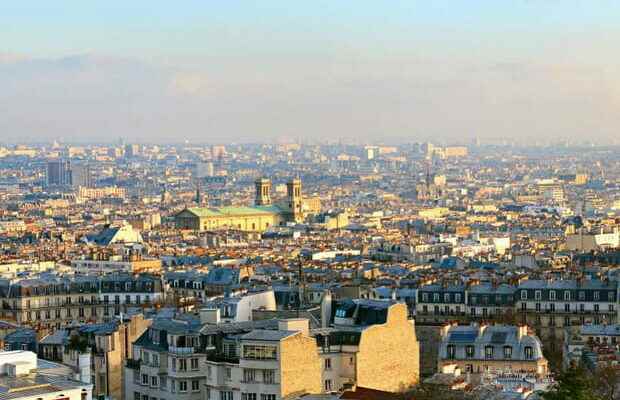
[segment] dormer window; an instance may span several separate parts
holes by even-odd
[[[488,359],[493,359],[494,351],[494,350],[493,346],[486,346],[485,349],[485,358]]]

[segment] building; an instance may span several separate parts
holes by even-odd
[[[85,163],[78,163],[72,162],[69,160],[60,159],[48,161],[47,165],[46,182],[47,186],[51,186],[72,187],[76,188],[83,187],[92,187],[92,182],[91,173],[89,165]]]
[[[262,178],[255,181],[256,191],[256,197],[253,206],[239,207],[206,208],[202,207],[186,208],[175,216],[176,228],[181,229],[201,231],[224,229],[235,229],[245,231],[255,231],[262,232],[274,226],[282,225],[287,222],[302,222],[305,218],[303,207],[304,200],[302,196],[300,179],[294,179],[287,183],[287,195],[285,203],[277,204],[271,204],[271,184],[268,179]]]
[[[0,391],[6,399],[22,400],[60,400],[92,400],[92,385],[75,380],[71,369],[60,364],[38,359],[36,353],[28,351],[10,351],[8,352],[0,352]]]
[[[131,358],[133,342],[141,336],[152,322],[139,314],[129,317],[124,317],[107,323],[89,324],[67,330],[59,330],[41,340],[39,347],[39,356],[48,360],[61,362],[72,367],[77,374],[83,373],[87,365],[89,373],[88,381],[93,384],[93,395],[98,399],[122,399],[124,394],[123,387],[124,381],[123,377],[125,360]]]
[[[616,226],[612,229],[606,231],[601,228],[598,232],[586,232],[580,231],[576,233],[566,235],[565,248],[568,250],[584,252],[599,251],[618,248],[620,247],[620,232]]]
[[[203,394],[207,376],[205,368],[208,372],[207,355],[208,343],[201,341],[200,328],[200,320],[189,317],[182,319],[167,319],[161,318],[155,319],[150,327],[134,342],[131,357],[126,362],[124,378],[124,399],[150,400],[155,398],[161,400],[204,400]]]
[[[408,319],[407,305],[393,301],[360,299],[329,302],[327,296],[322,303],[322,320],[327,315],[332,315],[327,326],[312,332],[316,339],[321,360],[323,388],[324,392],[339,391],[354,387],[360,387],[391,392],[400,392],[418,384],[420,371],[419,345],[415,332],[414,321]]]
[[[620,325],[616,324],[606,325],[596,324],[582,325],[576,330],[567,330],[564,337],[563,358],[563,367],[567,368],[574,365],[585,364],[592,369],[602,366],[606,366],[610,362],[615,365],[620,359],[620,353],[618,346],[620,343]]]
[[[548,281],[536,280],[526,280],[519,285],[515,297],[515,311],[518,315],[521,322],[534,327],[543,340],[549,338],[551,347],[556,339],[563,340],[564,327],[579,326],[589,323],[599,324],[604,322],[609,324],[617,322],[617,282],[590,280],[552,280]]]
[[[0,318],[16,322],[21,325],[46,330],[58,329],[78,323],[88,323],[109,322],[122,313],[127,313],[132,307],[151,307],[164,301],[164,289],[160,278],[149,274],[136,275],[122,274],[111,274],[104,276],[48,276],[37,278],[19,280],[15,282],[0,281],[0,295],[2,299],[2,305],[0,309]]]
[[[455,324],[443,326],[441,333],[441,342],[439,350],[438,369],[443,370],[444,366],[455,364],[463,371],[471,374],[474,379],[480,379],[484,373],[510,372],[524,372],[544,376],[548,374],[548,363],[542,353],[542,345],[539,339],[525,326],[471,324],[467,326],[459,326]]]

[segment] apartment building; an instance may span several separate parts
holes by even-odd
[[[483,374],[488,373],[509,372],[528,373],[543,376],[548,373],[548,363],[542,353],[542,345],[539,339],[525,326],[472,324],[468,326],[448,325],[443,326],[441,333],[441,343],[439,349],[438,369],[442,370],[444,366],[456,364],[461,370],[471,374],[474,379],[480,379]]]
[[[151,320],[145,319],[141,313],[130,317],[125,316],[111,322],[95,324],[88,324],[66,330],[59,330],[41,340],[39,344],[39,356],[47,360],[58,361],[73,368],[80,380],[93,384],[93,397],[99,400],[110,399],[123,399],[124,371],[125,360],[131,358],[133,342],[141,336],[151,323]]]
[[[205,367],[207,355],[205,343],[201,340],[200,329],[200,320],[189,315],[185,315],[181,317],[170,319],[156,318],[150,327],[134,342],[131,357],[127,360],[125,368],[124,385],[125,400],[168,400],[172,399],[183,400],[203,400],[202,391],[206,382]]]
[[[551,347],[555,347],[557,342],[562,343],[566,326],[576,328],[587,323],[600,324],[604,323],[611,324],[617,322],[618,302],[618,282],[595,280],[527,280],[519,284],[515,297],[515,311],[521,323],[533,326],[543,341]]]
[[[12,282],[5,280],[0,282],[0,296],[2,300],[0,311],[0,317],[17,323],[21,325],[43,329],[57,329],[77,323],[107,322],[134,307],[152,306],[164,301],[164,289],[160,277],[147,274],[135,276],[127,274],[113,274],[104,276],[69,276],[49,275]]]

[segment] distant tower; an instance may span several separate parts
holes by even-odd
[[[269,179],[265,178],[260,178],[255,181],[256,194],[255,197],[255,206],[266,206],[272,204],[271,199],[271,183]]]
[[[301,222],[303,218],[302,217],[302,204],[301,185],[301,181],[299,178],[295,178],[287,183],[287,194],[288,208],[295,222]]]
[[[202,198],[201,191],[200,182],[198,179],[196,183],[196,188],[195,201],[198,206],[200,206],[202,202]]]

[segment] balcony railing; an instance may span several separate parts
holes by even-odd
[[[169,346],[168,351],[171,353],[179,355],[185,355],[194,354],[194,352],[195,352],[193,347],[183,347]]]

